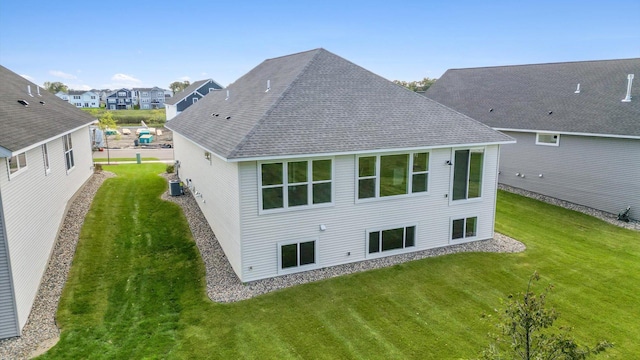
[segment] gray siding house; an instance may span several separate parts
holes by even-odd
[[[0,159],[0,339],[19,336],[27,320],[43,274],[47,266],[68,201],[92,174],[92,164],[88,125],[95,120],[84,112],[71,106],[67,102],[44,90],[35,93],[36,85],[0,65]]]
[[[640,219],[640,83],[633,84],[632,77],[640,75],[640,59],[622,59],[618,60],[590,61],[461,69],[450,69],[426,92],[426,96],[507,134],[517,140],[516,144],[504,146],[501,152],[499,182],[505,184],[616,214],[631,205],[631,218]]]
[[[174,148],[180,178],[190,188],[238,277],[244,282],[341,264],[489,238],[493,238],[499,149],[502,144],[512,143],[513,139],[421,95],[414,93],[323,49],[309,51],[266,60],[223,90],[212,92],[166,124],[174,133]]]
[[[132,109],[134,104],[133,100],[132,91],[125,88],[123,88],[115,91],[106,97],[106,108],[110,110]]]
[[[165,102],[166,116],[166,121],[170,120],[190,106],[198,101],[207,94],[213,91],[224,88],[212,79],[206,79],[204,80],[200,80],[195,82],[180,92],[178,92],[172,97]]]
[[[163,108],[165,103],[165,90],[157,87],[151,88],[132,88],[132,96],[134,103],[140,106],[140,109],[156,109]]]

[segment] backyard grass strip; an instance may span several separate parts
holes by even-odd
[[[640,233],[615,227],[592,217],[506,192],[499,192],[496,230],[526,243],[527,251],[515,254],[461,253],[432,258],[297,286],[235,303],[223,304],[211,302],[206,296],[203,264],[184,217],[177,205],[160,200],[159,196],[167,187],[166,181],[157,175],[165,169],[163,164],[105,166],[119,176],[106,181],[96,196],[81,233],[80,242],[58,312],[58,322],[62,328],[61,341],[42,358],[187,358],[191,359],[268,358],[358,358],[377,359],[400,358],[473,358],[490,342],[486,334],[494,328],[481,315],[492,314],[506,294],[520,292],[535,269],[542,275],[541,283],[552,282],[555,287],[547,301],[560,312],[559,325],[570,325],[577,340],[585,344],[605,339],[616,344],[604,354],[610,359],[623,359],[640,352],[640,324],[640,295],[636,289],[640,279]]]

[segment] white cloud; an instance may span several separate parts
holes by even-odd
[[[113,75],[111,79],[112,80],[118,82],[127,82],[134,83],[136,84],[141,82],[140,80],[132,76],[126,74],[118,73],[114,75]]]
[[[62,78],[65,79],[77,79],[77,77],[76,76],[72,74],[68,74],[58,70],[50,70],[49,73],[50,74],[56,77]]]
[[[32,82],[35,82],[33,77],[30,76],[25,74],[23,74],[19,75],[26,79]]]
[[[93,89],[89,86],[85,84],[69,84],[67,85],[69,89],[78,90],[89,90]]]
[[[191,80],[189,76],[183,76],[178,79],[184,81],[189,81]]]

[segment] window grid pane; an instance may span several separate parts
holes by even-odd
[[[331,166],[331,160],[317,160],[312,162],[312,176],[314,182],[318,181],[322,181],[331,180],[332,171]]]
[[[465,237],[472,237],[476,236],[476,229],[477,217],[466,218],[465,235]]]
[[[270,164],[262,164],[262,186],[274,185],[278,185],[283,184],[283,163],[272,163]]]
[[[405,247],[413,247],[415,244],[415,226],[410,226],[405,229]]]
[[[293,207],[291,206],[296,206],[307,205],[308,203],[307,195],[308,187],[307,185],[294,185],[292,186],[288,186],[288,206]]]
[[[300,250],[299,248],[300,258],[299,265],[301,266],[315,263],[315,241],[311,241],[307,242],[300,243]]]
[[[368,179],[360,179],[359,181],[358,192],[358,199],[372,198],[376,196],[376,180],[375,178],[372,178]]]
[[[467,199],[467,185],[469,161],[469,150],[456,150],[454,157],[454,168],[453,191],[453,200]]]
[[[470,152],[469,179],[468,198],[476,198],[481,196],[482,175],[483,161],[483,152],[475,151]]]
[[[298,244],[289,244],[281,246],[281,266],[283,269],[298,266]]]
[[[332,190],[331,186],[331,182],[326,182],[320,183],[313,184],[313,204],[327,203],[331,202],[331,194]]]
[[[288,162],[288,183],[291,184],[299,183],[303,183],[308,181],[307,172],[307,168],[308,164],[307,161],[300,161],[298,162]]]
[[[399,228],[395,229],[386,230],[382,231],[382,251],[384,251],[403,248],[404,238],[404,228]]]
[[[452,239],[459,239],[464,237],[464,219],[455,219],[457,220],[453,220],[452,229]]]
[[[278,187],[262,188],[262,194],[263,210],[273,209],[278,208],[283,208],[283,187]]]
[[[409,161],[408,154],[403,154],[397,155],[380,156],[380,197],[407,194],[407,181],[408,163]]]
[[[377,232],[373,232],[369,233],[369,248],[368,252],[371,253],[378,253],[380,250],[380,232],[376,231]]]
[[[376,158],[377,157],[374,156],[370,157],[360,157],[359,160],[359,177],[363,177],[374,176],[376,175]]]

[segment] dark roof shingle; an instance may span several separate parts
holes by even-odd
[[[21,150],[40,142],[65,133],[82,126],[90,124],[95,120],[92,116],[61,99],[40,87],[40,96],[37,92],[37,85],[17,74],[0,65],[0,153],[3,150],[13,152]],[[27,85],[31,85],[31,92],[33,96],[28,96]],[[18,100],[25,100],[30,105],[24,106]]]
[[[500,129],[542,130],[560,132],[597,134],[638,137],[640,132],[640,59],[628,59],[558,63],[459,69],[450,69],[427,90],[426,96],[488,125]],[[632,102],[622,102],[626,95],[628,74],[635,74],[636,78],[632,88]],[[580,83],[580,93],[575,92]]]
[[[468,144],[509,142],[513,140],[468,117],[391,82],[323,49],[309,51],[266,60],[222,91],[210,94],[173,119],[167,126],[174,131],[227,159],[234,159],[334,153],[344,153]],[[267,92],[267,82],[271,86]]]

